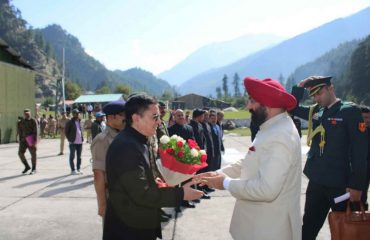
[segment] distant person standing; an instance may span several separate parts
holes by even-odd
[[[213,144],[214,146],[214,153],[213,157],[214,157],[211,161],[211,166],[209,166],[210,171],[215,171],[221,168],[221,152],[223,151],[222,134],[220,126],[217,123],[217,114],[216,112],[211,110],[209,116],[209,122],[211,126]]]
[[[19,135],[19,131],[21,124],[21,123],[23,119],[23,118],[22,116],[18,116],[17,121],[16,136],[16,141],[18,144],[20,136]]]
[[[37,128],[37,123],[35,119],[31,117],[31,112],[29,109],[25,109],[24,112],[24,118],[19,124],[19,139],[20,137],[19,145],[19,149],[18,154],[23,164],[24,164],[25,168],[22,173],[24,174],[31,169],[30,175],[31,173],[31,175],[36,173],[36,156]],[[26,159],[25,154],[25,153],[27,149],[28,149],[31,155],[32,170],[30,167]]]
[[[98,215],[104,217],[106,209],[107,195],[108,187],[107,189],[108,183],[106,177],[106,154],[109,146],[113,140],[124,127],[125,125],[124,101],[121,100],[108,103],[103,107],[103,111],[106,115],[107,121],[107,126],[104,131],[96,136],[92,142],[91,146],[91,150],[93,162],[94,183],[95,189],[97,195],[98,207]]]
[[[54,117],[50,114],[49,116],[48,123],[48,136],[52,138],[55,138],[56,128],[57,123]]]
[[[92,118],[93,118],[91,114],[89,114],[88,117],[89,118],[84,121],[84,129],[86,132],[86,143],[91,143],[92,141],[91,134],[91,130],[93,121]]]
[[[87,107],[88,116],[89,115],[91,115],[93,111],[93,107],[91,103],[89,103]]]
[[[41,138],[44,138],[45,136],[45,131],[47,127],[48,121],[46,117],[46,114],[42,114],[42,117],[40,119],[40,134]]]
[[[72,175],[81,174],[82,174],[81,169],[80,171],[81,163],[81,157],[83,138],[82,130],[81,125],[81,121],[79,117],[79,113],[78,109],[74,109],[72,112],[73,118],[66,123],[65,132],[65,134],[69,142],[70,153],[69,160]],[[76,168],[74,162],[75,154],[77,154],[77,164]],[[76,169],[77,166],[77,170]]]
[[[62,155],[64,154],[64,150],[65,134],[65,128],[66,124],[70,119],[66,117],[66,112],[62,112],[62,116],[60,120],[58,122],[57,126],[58,130],[60,133],[60,151],[58,155]]]
[[[91,128],[92,140],[96,137],[96,135],[100,133],[104,130],[106,125],[104,121],[105,115],[103,112],[96,112],[96,116],[95,114],[96,119],[95,120],[92,124]]]

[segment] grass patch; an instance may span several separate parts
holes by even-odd
[[[251,134],[250,128],[245,128],[245,127],[243,128],[236,128],[232,130],[224,130],[224,134],[236,134],[242,136],[250,136]]]
[[[240,110],[237,112],[224,112],[224,119],[246,119],[250,118],[250,114],[251,115],[249,111],[245,110]]]

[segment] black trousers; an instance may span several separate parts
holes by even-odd
[[[334,211],[345,211],[347,200],[336,204],[334,202],[334,198],[342,195],[346,193],[345,188],[340,188],[328,187],[309,181],[308,186],[306,192],[306,199],[304,211],[302,231],[302,240],[315,240],[326,219],[326,218],[330,208]]]

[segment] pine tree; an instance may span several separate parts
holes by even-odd
[[[240,78],[237,72],[236,74],[235,72],[234,77],[233,83],[234,87],[234,96],[236,97],[240,97],[241,95],[240,88],[239,84],[240,86]]]
[[[217,87],[216,89],[216,93],[217,99],[221,99],[222,97],[222,92],[221,87]]]
[[[222,80],[222,89],[224,93],[224,97],[227,98],[229,96],[228,89],[228,78],[226,74],[225,74]]]

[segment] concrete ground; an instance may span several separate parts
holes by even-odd
[[[23,166],[17,156],[18,144],[10,144],[0,145],[0,239],[4,240],[39,239],[37,240],[69,239],[90,240],[101,239],[102,233],[102,220],[97,214],[97,205],[95,195],[91,165],[90,144],[83,143],[82,164],[83,175],[70,175],[68,159],[68,144],[65,149],[65,155],[57,156],[59,152],[59,139],[44,139],[39,143],[37,174],[33,175],[22,175]],[[228,229],[235,200],[227,191],[217,191],[211,194],[212,200],[203,200],[193,209],[184,209],[177,217],[173,217],[168,223],[163,224],[163,239],[185,240],[189,239],[226,240],[231,239]],[[244,157],[250,144],[249,137],[226,135],[225,140],[226,152],[223,158],[223,165]],[[331,239],[327,222],[320,233],[318,239]],[[302,174],[302,183],[301,206],[303,210],[307,178]],[[302,143],[303,152],[307,152],[307,147]],[[165,209],[168,213],[173,213],[173,209]],[[306,155],[302,155],[303,166]]]

